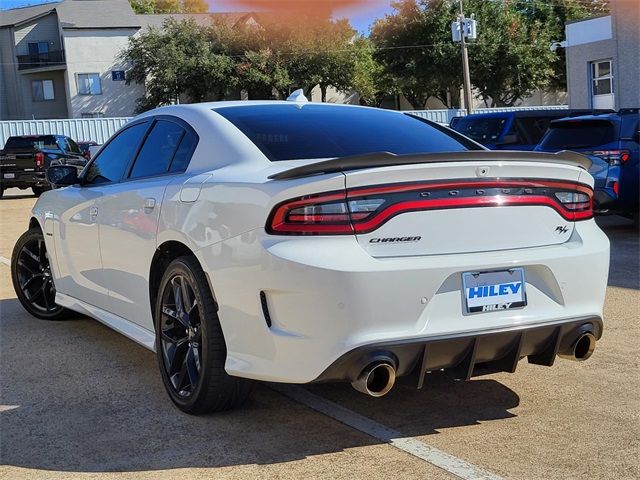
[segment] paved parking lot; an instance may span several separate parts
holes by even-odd
[[[61,323],[35,320],[21,309],[10,284],[8,260],[15,241],[25,228],[34,198],[9,190],[0,206],[0,479],[144,478],[153,479],[196,478],[294,478],[441,479],[457,477],[427,460],[455,466],[457,460],[477,478],[548,479],[640,479],[640,293],[638,232],[625,220],[612,217],[599,220],[612,240],[612,266],[605,310],[605,333],[591,360],[580,364],[559,359],[551,369],[521,363],[516,373],[481,377],[468,382],[454,382],[433,374],[420,392],[400,386],[381,399],[372,399],[352,390],[348,385],[321,385],[285,391],[286,395],[268,385],[257,385],[251,399],[243,410],[202,417],[189,417],[175,409],[165,395],[153,354],[93,320],[82,317]],[[315,404],[330,411],[322,413],[309,407]]]

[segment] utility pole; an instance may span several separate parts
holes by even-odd
[[[471,86],[468,55],[466,41],[466,26],[463,8],[463,0],[459,0],[460,11],[459,26],[460,24],[461,50],[462,58],[463,78],[464,101],[467,114],[472,114],[472,99]]]

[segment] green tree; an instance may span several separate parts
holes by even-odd
[[[182,13],[204,13],[208,12],[209,6],[205,0],[130,0],[130,3],[135,13],[140,14],[159,14]]]
[[[130,38],[128,46],[121,56],[133,66],[127,75],[127,82],[136,82],[145,86],[145,95],[138,100],[138,109],[142,111],[162,105],[178,102],[182,95],[187,95],[190,101],[202,101],[213,96],[223,95],[235,85],[234,70],[234,61],[224,52],[225,47],[211,38],[209,28],[201,26],[191,20],[179,22],[169,18],[163,25],[162,29],[151,28],[139,36]]]
[[[565,24],[569,22],[609,13],[609,0],[558,0],[551,2],[540,0],[514,0],[516,8],[532,21],[542,22],[549,31],[549,35],[552,41],[562,41],[565,37]],[[559,90],[567,89],[565,48],[558,48],[551,66],[553,73],[550,78],[550,87]]]
[[[545,22],[526,15],[511,2],[485,2],[481,0],[471,0],[466,2],[465,9],[475,14],[478,22],[478,39],[469,43],[469,58],[472,83],[487,106],[512,106],[519,100],[532,94],[535,90],[549,86],[553,71],[552,65],[556,57],[549,47],[552,41],[552,33]]]
[[[390,95],[394,95],[398,93],[394,86],[393,82],[386,74],[383,67],[374,57],[374,48],[369,39],[364,37],[358,37],[353,43],[354,52],[356,59],[353,78],[351,82],[353,89],[359,94],[360,104],[370,106],[379,106],[385,98]]]
[[[455,17],[455,7],[452,2],[443,0],[402,0],[392,4],[395,12],[379,20],[373,25],[371,39],[376,50],[374,58],[383,66],[392,90],[396,90],[404,95],[415,108],[422,108],[429,97],[434,96],[450,106],[456,105],[459,100],[459,90],[461,75],[459,47],[451,42],[450,23]]]

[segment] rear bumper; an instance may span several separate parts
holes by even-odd
[[[3,172],[0,175],[0,186],[3,188],[24,188],[39,187],[47,185],[47,183],[44,172]],[[5,173],[15,173],[15,178],[9,179],[4,177]]]
[[[456,379],[467,380],[471,377],[500,372],[514,372],[519,361],[527,356],[529,363],[547,366],[552,366],[558,353],[568,352],[579,335],[587,332],[593,334],[598,341],[601,337],[603,328],[602,319],[596,316],[534,325],[500,328],[484,331],[392,342],[384,342],[363,346],[352,350],[340,357],[317,378],[314,382],[341,381],[354,381],[366,365],[379,356],[394,359],[398,377],[405,376],[420,389],[426,372],[443,370]]]
[[[574,322],[591,322],[599,337],[609,263],[609,241],[593,220],[576,222],[572,237],[565,243],[541,247],[459,254],[448,254],[378,259],[371,257],[351,236],[284,238],[267,235],[257,230],[196,251],[196,255],[208,276],[219,307],[219,316],[227,346],[226,371],[231,375],[275,382],[304,383],[329,379],[348,379],[334,367],[346,356],[383,345],[395,346],[393,352],[402,360],[399,375],[408,375],[425,344],[451,349],[452,353],[439,363],[429,356],[427,368],[452,368],[459,356],[469,349],[469,336],[495,335],[491,342],[479,341],[480,354],[473,365],[496,359],[514,340],[509,332]],[[525,308],[468,315],[463,311],[462,272],[506,269],[514,267],[524,268],[528,303]],[[523,356],[538,355],[548,336],[545,329],[539,342],[527,334],[522,344]],[[442,339],[456,340],[442,345]]]

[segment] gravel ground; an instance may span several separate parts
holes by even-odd
[[[295,402],[260,384],[244,409],[218,415],[191,417],[176,411],[164,393],[153,354],[93,320],[82,317],[64,322],[45,322],[34,319],[21,309],[10,284],[9,267],[0,265],[0,479],[66,479],[283,478],[370,478],[454,478],[448,473]],[[584,364],[559,360],[550,369],[521,363],[516,373],[492,375],[465,382],[452,382],[434,374],[420,392],[400,386],[382,399],[369,399],[345,385],[318,385],[307,389],[380,423],[504,477],[516,479],[640,479],[640,387],[638,338],[640,334],[640,280],[638,232],[626,220],[613,217],[598,220],[612,240],[611,272],[605,312],[605,334],[592,358]],[[0,203],[0,256],[9,258],[13,244],[25,228],[34,198],[11,189]]]

